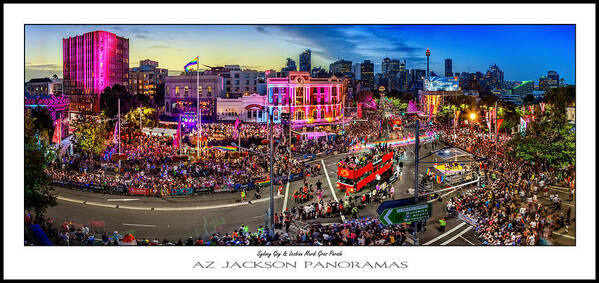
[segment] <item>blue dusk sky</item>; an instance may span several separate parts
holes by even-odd
[[[25,29],[25,79],[57,75],[62,78],[62,38],[73,36],[96,30],[105,30],[130,39],[130,67],[138,66],[140,59],[151,59],[159,62],[160,67],[169,69],[170,75],[178,75],[186,63],[199,55],[201,63],[209,66],[236,65],[253,70],[282,69],[288,56],[299,64],[299,54],[305,49],[312,49],[312,67],[321,66],[328,70],[328,65],[338,59],[350,60],[354,64],[370,59],[375,65],[375,73],[380,71],[383,57],[406,60],[408,69],[426,69],[426,47],[431,49],[431,70],[439,74],[444,74],[444,59],[453,59],[453,72],[485,72],[491,64],[497,64],[504,72],[506,80],[536,80],[550,70],[556,71],[569,84],[575,84],[575,25],[569,25],[27,25]]]

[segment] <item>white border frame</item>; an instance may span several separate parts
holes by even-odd
[[[596,50],[595,4],[545,4],[503,5],[499,4],[359,5],[290,5],[216,5],[150,4],[140,5],[124,4],[36,5],[6,4],[4,8],[4,154],[4,278],[142,278],[195,279],[224,278],[365,278],[439,278],[544,278],[548,279],[577,278],[595,278],[595,118],[595,58]],[[577,228],[576,247],[346,247],[333,249],[343,251],[345,259],[407,260],[409,268],[398,271],[373,270],[245,270],[238,272],[216,269],[209,272],[191,269],[196,260],[257,259],[257,250],[318,250],[314,247],[199,247],[195,248],[165,247],[152,248],[68,247],[24,247],[22,230],[23,184],[23,154],[23,125],[22,114],[24,70],[24,24],[74,24],[81,23],[108,24],[114,23],[239,24],[265,23],[284,24],[334,23],[341,24],[452,24],[576,24],[576,73],[578,109],[577,130]],[[186,11],[201,11],[199,19],[197,14]],[[299,262],[310,258],[298,258]]]

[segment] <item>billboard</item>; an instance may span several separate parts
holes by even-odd
[[[424,91],[459,91],[459,81],[457,77],[427,77],[424,82]]]

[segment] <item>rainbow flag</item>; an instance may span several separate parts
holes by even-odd
[[[189,72],[189,71],[188,67],[193,65],[197,65],[197,69],[199,69],[199,56],[196,56],[192,61],[188,63],[184,66],[185,72]]]
[[[270,183],[270,180],[269,179],[265,180],[256,182],[257,185],[266,185]]]

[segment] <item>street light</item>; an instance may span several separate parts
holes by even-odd
[[[470,116],[470,118],[473,122],[475,120],[476,116],[476,114],[475,113],[471,113]]]

